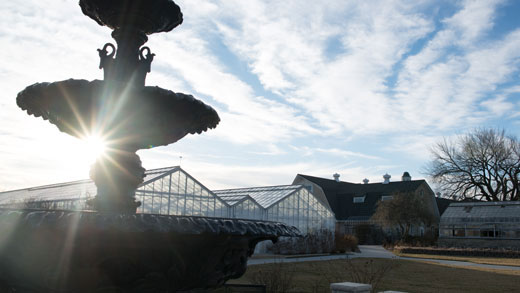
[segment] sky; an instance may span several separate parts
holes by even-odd
[[[372,182],[381,182],[385,173],[392,175],[391,181],[399,180],[405,170],[415,179],[428,179],[423,170],[430,159],[430,149],[434,143],[482,127],[504,128],[509,135],[520,135],[520,1],[374,1],[272,1],[242,0],[217,1],[189,0],[176,2],[182,9],[185,21],[171,32],[150,35],[146,45],[156,54],[145,84],[193,95],[216,109],[221,119],[217,128],[198,135],[189,135],[175,144],[138,151],[146,169],[179,165],[210,189],[290,184],[297,173],[329,178],[337,172],[341,180],[358,183],[367,178]],[[103,78],[96,49],[113,40],[107,27],[102,27],[81,13],[77,0],[0,1],[0,191],[88,178],[89,166],[93,163],[92,148],[84,141],[68,136],[46,121],[29,115],[16,106],[16,95],[27,86],[39,82],[52,82],[71,78],[91,80]]]

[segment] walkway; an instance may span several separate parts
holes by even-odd
[[[319,256],[297,257],[275,258],[248,259],[248,265],[264,264],[278,262],[292,262],[315,261],[320,261],[340,259],[365,258],[386,258],[419,261],[425,261],[437,263],[462,267],[477,267],[491,269],[514,270],[520,271],[520,267],[499,265],[480,264],[468,262],[433,259],[422,258],[400,257],[395,255],[381,246],[371,245],[360,245],[359,248],[361,252],[359,253],[354,253],[339,255],[327,255]]]

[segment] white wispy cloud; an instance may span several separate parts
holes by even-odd
[[[316,151],[328,154],[330,154],[338,156],[347,158],[350,157],[356,157],[366,159],[372,159],[370,160],[380,159],[379,157],[351,151],[335,148],[323,149],[325,148],[317,148]]]
[[[465,1],[462,9],[453,16],[443,21],[443,26],[420,52],[406,59],[404,68],[399,74],[397,90],[401,108],[396,111],[403,113],[409,127],[417,130],[430,128],[437,129],[443,129],[481,123],[490,116],[475,115],[480,100],[493,91],[501,84],[509,81],[513,72],[518,71],[518,61],[520,44],[517,30],[508,34],[503,38],[492,42],[483,40],[493,24],[498,1]]]

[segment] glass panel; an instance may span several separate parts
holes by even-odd
[[[194,194],[194,186],[195,182],[189,178],[187,178],[186,185],[187,183],[186,188],[186,193],[189,194]]]
[[[186,192],[186,176],[183,172],[179,172],[179,188],[178,193],[183,194],[187,193]]]
[[[170,190],[170,176],[167,176],[163,178],[162,187],[161,191],[164,192],[168,193]]]

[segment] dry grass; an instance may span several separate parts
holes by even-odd
[[[384,259],[371,259],[375,269],[387,266],[392,267],[379,282],[378,291],[389,290],[395,290],[408,292],[520,292],[520,271],[506,270],[493,270],[478,268],[460,268],[451,266],[413,261]],[[330,292],[329,286],[330,282],[347,281],[354,281],[351,269],[362,269],[370,259],[353,259],[350,265],[344,260],[291,263],[284,264],[286,269],[294,274],[289,292]],[[276,264],[251,265],[243,277],[229,283],[251,283],[251,277],[260,270],[266,271],[275,269]]]
[[[418,258],[437,259],[443,260],[462,261],[475,263],[482,264],[500,265],[515,266],[520,266],[520,259],[516,258],[504,258],[482,257],[458,256],[435,255],[423,254],[396,253],[396,255],[404,257]]]

